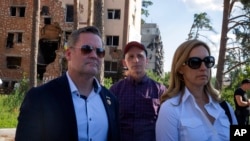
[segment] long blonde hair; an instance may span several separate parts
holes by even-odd
[[[185,85],[184,83],[182,74],[179,73],[179,71],[184,62],[187,60],[192,49],[196,47],[201,45],[205,47],[210,55],[211,55],[210,49],[207,44],[199,40],[195,39],[193,40],[189,40],[184,42],[179,46],[175,52],[172,62],[171,71],[170,73],[169,86],[167,90],[161,97],[161,103],[162,103],[168,99],[175,96],[176,96],[180,91],[182,95],[181,97],[182,99],[182,97],[184,93]],[[220,101],[220,95],[218,91],[214,88],[211,82],[211,71],[210,73],[210,77],[208,83],[205,85],[204,90],[207,94],[210,94],[212,98],[218,101]],[[181,99],[180,99],[179,104],[181,101]]]

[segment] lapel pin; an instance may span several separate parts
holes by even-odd
[[[111,105],[111,102],[110,97],[106,96],[108,106],[109,105]]]
[[[110,99],[107,99],[107,104],[110,105],[111,105],[111,103]]]

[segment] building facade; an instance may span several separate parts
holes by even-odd
[[[141,41],[141,34],[140,36],[141,28],[141,7],[142,3],[141,0],[105,0],[104,9],[104,22],[105,40],[106,48],[105,50],[107,54],[105,57],[105,63],[104,77],[107,78],[112,78],[113,82],[119,80],[123,74],[123,69],[122,62],[123,56],[122,52],[127,42],[134,40],[137,41]]]
[[[78,28],[90,25],[95,25],[95,14],[96,12],[94,0],[78,0],[79,4],[74,3],[76,0],[40,0],[40,11],[39,40],[38,47],[37,70],[37,77],[40,83],[44,83],[54,78],[59,76],[66,71],[64,55],[63,54],[64,46],[67,41],[67,38],[74,28],[74,7],[78,7],[77,14],[77,21]],[[4,0],[0,2],[1,11],[0,12],[0,36],[1,34],[0,42],[1,46],[0,51],[0,79],[2,79],[3,83],[1,87],[5,89],[4,93],[8,93],[14,86],[18,82],[25,76],[29,76],[30,70],[30,55],[31,51],[34,47],[32,45],[32,23],[34,19],[33,14],[33,0]],[[120,71],[121,65],[122,52],[123,48],[128,41],[135,40],[140,41],[141,37],[140,33],[141,25],[141,0],[103,0],[102,10],[103,28],[103,36],[106,54],[105,61],[104,76],[107,77],[114,76]],[[114,77],[114,79],[118,79],[118,77]]]
[[[148,59],[149,61],[147,67],[148,70],[152,70],[155,73],[160,76],[163,76],[164,74],[164,63],[163,65],[164,55],[163,45],[162,43],[160,31],[156,23],[146,23],[142,25],[141,30],[141,34],[142,38],[141,39],[141,43],[146,47],[148,54]]]

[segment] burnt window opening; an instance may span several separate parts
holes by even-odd
[[[111,46],[118,46],[119,44],[119,36],[106,36],[106,45]]]
[[[12,33],[8,33],[7,39],[6,48],[13,48],[14,43],[22,43],[23,41],[23,33],[21,32],[16,32]]]
[[[68,41],[68,39],[70,35],[72,32],[70,31],[65,31],[65,41]]]
[[[21,60],[22,58],[21,57],[11,56],[7,56],[6,60],[7,62],[7,68],[10,69],[19,69],[21,65]]]
[[[14,40],[14,33],[8,33],[7,41],[6,48],[13,48]]]
[[[22,33],[17,33],[17,43],[22,43]]]
[[[47,65],[55,61],[56,55],[56,50],[58,49],[59,43],[58,41],[54,41],[41,39],[39,42],[38,60],[37,67],[38,78],[41,80],[43,79],[43,76],[46,70]]]
[[[47,24],[51,24],[51,18],[50,17],[46,17],[45,19],[44,17],[44,24],[49,25]]]
[[[19,83],[18,82],[14,80],[3,80],[3,83],[0,88],[1,90],[1,92],[2,90],[4,94],[10,94],[13,90],[15,88],[15,84]]]
[[[37,77],[39,80],[43,80],[44,73],[46,72],[46,66],[48,65],[45,65],[37,64]]]
[[[25,7],[20,7],[19,9],[19,13],[20,15],[18,16],[23,17],[25,16]]]
[[[11,16],[16,16],[16,7],[10,7],[10,12]]]
[[[9,86],[9,82],[7,81],[3,81],[2,87],[4,88],[8,88]]]
[[[67,5],[66,8],[66,22],[73,22],[74,16],[74,9],[73,5]]]
[[[120,19],[120,12],[121,14],[120,10],[112,9],[108,9],[108,13],[107,16],[108,14],[108,19]]]
[[[47,6],[42,6],[42,10],[40,14],[43,16],[48,16],[49,14],[49,7]]]
[[[73,5],[67,5],[66,8],[66,22],[73,22],[74,18],[74,9]]]
[[[39,51],[38,56],[42,57],[43,58],[38,58],[38,62],[39,64],[43,64],[47,65],[51,63],[55,60],[56,56],[56,53],[55,52],[58,48],[58,41],[42,40],[40,40],[39,43]]]
[[[10,15],[12,16],[25,17],[25,7],[17,7],[11,6],[10,9]]]

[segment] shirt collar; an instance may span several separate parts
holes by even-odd
[[[182,103],[183,103],[189,99],[195,100],[193,96],[190,91],[189,91],[187,87],[185,87],[184,94],[182,98]],[[181,92],[178,92],[180,93],[176,96],[174,102],[173,100],[173,104],[176,104],[176,106],[179,102],[180,97],[181,99]],[[209,103],[207,104],[212,104],[213,106],[214,101],[210,95],[208,93]]]
[[[79,93],[79,92],[76,86],[70,77],[68,73],[68,72],[67,70],[66,75],[68,79],[69,84],[71,92],[72,93],[77,93],[75,92]],[[97,79],[95,77],[93,83],[94,91],[95,93],[99,93],[101,90],[101,86]]]
[[[138,83],[137,84],[139,84],[147,82],[149,78],[148,78],[146,74],[145,74],[140,82]],[[130,76],[127,77],[127,78],[132,84],[136,84],[135,80],[134,82],[134,79]]]
[[[185,101],[189,98],[193,98],[191,99],[195,100],[194,97],[188,89],[189,88],[185,87],[185,90],[182,101],[184,102]],[[209,93],[208,96],[209,102],[206,104],[212,104],[213,106],[214,101],[210,95]]]

